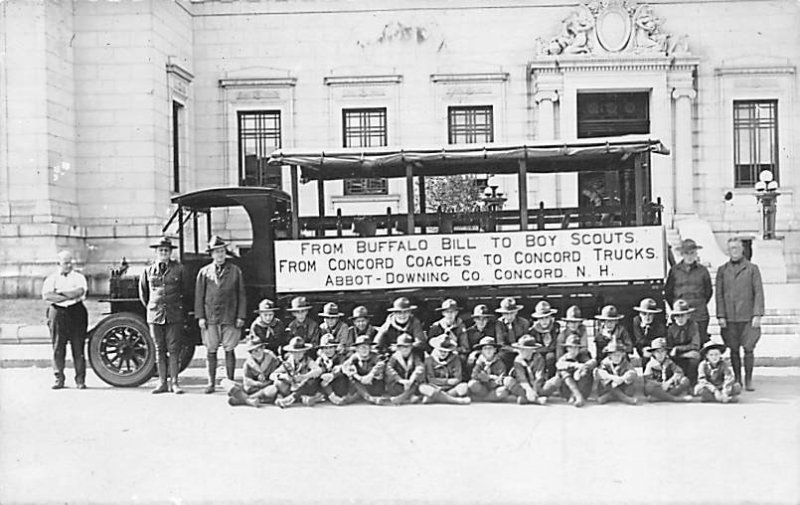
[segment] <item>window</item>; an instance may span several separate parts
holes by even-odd
[[[448,143],[454,144],[490,143],[494,141],[493,130],[493,110],[492,106],[487,106],[455,107],[448,107]]]
[[[650,96],[648,92],[633,92],[585,93],[581,92],[577,94],[578,124],[578,138],[586,138],[610,136],[629,134],[646,134],[650,132],[649,109]]]
[[[239,163],[240,186],[258,186],[281,187],[281,168],[267,165],[269,155],[276,149],[281,148],[281,122],[280,111],[239,111],[238,116]]]
[[[172,191],[176,193],[180,193],[181,189],[181,142],[184,105],[176,101],[172,101],[172,153],[173,157],[172,162]]]
[[[368,109],[343,109],[342,113],[343,135],[343,147],[375,147],[387,145],[387,108],[370,108]],[[382,178],[372,179],[348,179],[344,181],[344,195],[383,195],[388,194],[387,180]]]
[[[778,177],[777,110],[777,100],[755,100],[751,101],[734,101],[733,121],[734,145],[735,187],[753,187],[758,180],[759,174],[765,170],[771,171],[776,181]]]

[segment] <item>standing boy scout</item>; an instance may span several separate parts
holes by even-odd
[[[504,381],[504,389],[508,391],[510,399],[515,399],[519,405],[534,403],[542,405],[546,404],[549,395],[558,390],[560,383],[558,378],[547,379],[545,371],[545,357],[537,351],[543,346],[530,335],[524,335],[512,346],[517,352],[510,374]]]
[[[254,338],[265,344],[265,348],[269,350],[277,356],[281,354],[281,348],[288,343],[284,323],[274,315],[278,310],[273,301],[265,299],[260,302],[256,312],[258,316],[251,325],[250,330],[250,339]]]
[[[692,401],[692,397],[687,395],[691,386],[680,367],[669,358],[666,338],[655,338],[647,350],[651,355],[643,375],[645,393],[649,401],[688,402]]]
[[[700,337],[697,323],[690,319],[689,314],[694,311],[685,301],[680,299],[675,301],[671,315],[672,323],[667,327],[666,339],[670,357],[682,370],[692,384],[696,383],[697,369],[700,358]]]
[[[392,404],[397,405],[408,403],[418,403],[421,399],[417,394],[419,385],[424,377],[424,362],[411,351],[415,339],[409,334],[401,334],[393,348],[394,352],[387,362],[385,377],[386,390]]]
[[[308,303],[306,297],[296,297],[291,300],[290,305],[287,311],[291,313],[294,318],[287,327],[287,331],[290,337],[300,337],[309,345],[315,347],[319,345],[321,331],[319,326],[316,321],[308,317],[311,307]]]
[[[491,402],[504,400],[508,395],[508,389],[503,387],[507,372],[505,366],[497,355],[499,347],[494,338],[490,336],[484,336],[474,348],[480,353],[471,372],[471,379],[468,384],[470,396],[477,401],[487,401]]]
[[[271,351],[265,348],[265,344],[256,338],[248,340],[245,347],[249,354],[244,363],[242,371],[243,383],[240,387],[236,382],[226,379],[221,382],[229,397],[228,403],[232,406],[247,405],[258,407],[262,403],[272,403],[277,395],[278,390],[271,378],[272,373],[281,365],[277,356]]]
[[[677,299],[684,299],[694,311],[692,318],[698,325],[701,344],[705,343],[708,339],[707,329],[709,324],[709,314],[707,305],[712,297],[713,291],[712,283],[708,269],[698,262],[697,251],[703,247],[698,245],[694,240],[688,238],[682,241],[678,251],[682,255],[682,260],[670,269],[665,286],[665,297],[670,306],[674,304]]]
[[[632,324],[634,345],[640,358],[642,371],[645,368],[650,357],[649,353],[646,350],[650,345],[653,339],[666,336],[666,329],[664,325],[661,321],[656,319],[656,315],[663,312],[658,306],[656,301],[651,298],[645,298],[640,301],[639,305],[632,309],[639,313],[634,318]]]
[[[595,370],[597,385],[598,403],[603,404],[612,401],[620,401],[630,405],[635,405],[639,403],[635,396],[635,383],[638,376],[624,349],[619,343],[611,342],[606,346],[605,351],[606,356]]]
[[[238,344],[245,321],[247,307],[244,281],[239,267],[227,261],[227,243],[217,236],[213,236],[209,242],[207,250],[213,261],[199,270],[195,287],[195,316],[198,320],[202,338],[207,350],[208,385],[205,391],[208,394],[215,392],[218,347],[222,344],[225,354],[225,364],[227,379],[233,380],[236,362],[235,349]]]
[[[352,346],[353,341],[349,341],[349,327],[341,319],[346,315],[340,312],[337,303],[330,302],[325,304],[322,311],[318,316],[323,318],[323,322],[320,326],[320,330],[321,334],[332,334],[335,340],[338,345],[337,349],[338,353],[344,353],[346,349]]]
[[[578,335],[569,335],[564,343],[565,353],[556,363],[557,375],[562,380],[561,396],[577,407],[582,407],[592,391],[596,361],[585,352]]]
[[[283,349],[286,358],[276,370],[270,375],[270,379],[274,382],[278,390],[278,396],[274,403],[282,408],[287,408],[299,400],[305,405],[312,406],[323,398],[318,389],[319,383],[318,379],[323,372],[307,354],[312,347],[300,337],[293,337]]]
[[[455,404],[468,404],[472,401],[468,396],[468,385],[463,380],[461,361],[457,354],[457,344],[446,335],[441,335],[429,341],[433,352],[425,358],[425,369],[424,382],[419,387],[419,391],[423,396],[423,403],[432,403],[437,402]]]
[[[170,391],[180,395],[184,391],[178,386],[179,362],[184,320],[183,299],[184,275],[182,265],[171,258],[172,250],[176,248],[166,236],[157,243],[150,246],[156,253],[156,259],[142,271],[139,281],[139,299],[146,308],[148,325],[156,348],[156,362],[159,380],[159,384],[151,393],[158,394]]]
[[[502,300],[499,307],[494,311],[501,315],[495,322],[495,337],[498,343],[501,347],[500,356],[507,368],[510,369],[515,358],[515,351],[513,346],[523,335],[527,335],[530,327],[530,322],[526,319],[518,316],[518,312],[523,309],[523,306],[517,305],[515,299],[509,297]]]
[[[738,401],[738,396],[741,392],[741,385],[735,382],[735,377],[730,367],[721,356],[727,346],[711,341],[707,341],[701,351],[704,359],[700,363],[698,369],[698,381],[694,391],[695,396],[700,396],[703,402],[712,402],[729,403]]]
[[[531,316],[534,322],[530,329],[530,334],[542,347],[538,352],[544,355],[545,361],[545,367],[548,378],[555,375],[556,350],[558,337],[560,330],[560,325],[555,321],[554,314],[557,312],[547,301],[543,300],[538,302]]]

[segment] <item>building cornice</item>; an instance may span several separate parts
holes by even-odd
[[[340,76],[331,76],[325,77],[323,81],[326,86],[348,86],[371,85],[375,85],[398,84],[402,82],[402,75],[396,74],[389,75],[362,75]]]
[[[506,82],[509,78],[509,73],[503,72],[491,72],[489,73],[450,73],[430,74],[431,81],[435,83],[465,83],[488,82]]]
[[[796,73],[796,67],[792,65],[786,65],[784,66],[766,66],[762,67],[754,66],[739,66],[721,67],[715,68],[714,72],[716,76],[735,75],[758,75],[781,74],[785,74],[792,75]]]
[[[528,65],[529,74],[537,74],[575,72],[614,72],[623,71],[630,72],[645,71],[690,70],[696,68],[699,63],[699,58],[656,55],[652,56],[624,56],[618,55],[606,57],[568,56],[548,57],[532,60]]]
[[[172,74],[184,80],[188,83],[191,83],[194,78],[194,75],[180,64],[172,61],[168,61],[166,65],[166,69],[168,74]]]
[[[251,88],[256,87],[265,88],[288,87],[294,87],[296,84],[297,78],[293,77],[279,77],[267,78],[251,77],[249,78],[224,78],[219,80],[219,86],[223,88]]]

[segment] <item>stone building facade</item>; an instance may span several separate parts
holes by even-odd
[[[340,147],[344,145],[441,145],[452,141],[508,143],[537,139],[566,139],[623,131],[649,134],[671,147],[671,155],[652,158],[652,193],[662,198],[671,240],[689,236],[704,244],[703,259],[714,266],[724,260],[721,247],[732,234],[753,237],[753,255],[773,281],[800,278],[800,214],[797,136],[800,132],[797,65],[800,60],[800,4],[791,0],[594,1],[587,4],[533,0],[478,1],[276,0],[6,0],[0,8],[0,295],[34,294],[60,247],[74,248],[97,293],[104,291],[110,267],[124,256],[136,267],[148,259],[150,243],[171,213],[170,198],[177,193],[208,187],[244,184],[289,184],[288,172],[264,167],[263,160],[274,147]],[[404,181],[326,182],[326,214],[405,210]],[[528,202],[573,206],[583,183],[575,175],[530,176]],[[753,187],[759,171],[771,170],[780,184],[777,219],[778,240],[761,241],[761,219]],[[215,230],[234,240],[245,239],[241,216],[229,215],[214,223]],[[316,185],[302,185],[301,214],[316,214]],[[499,179],[513,209],[515,184]]]

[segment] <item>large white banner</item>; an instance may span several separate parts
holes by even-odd
[[[443,235],[386,236],[358,238],[335,238],[275,241],[277,291],[281,293],[381,289],[597,282],[663,279],[665,275],[664,236],[661,226],[645,227],[451,234]]]

